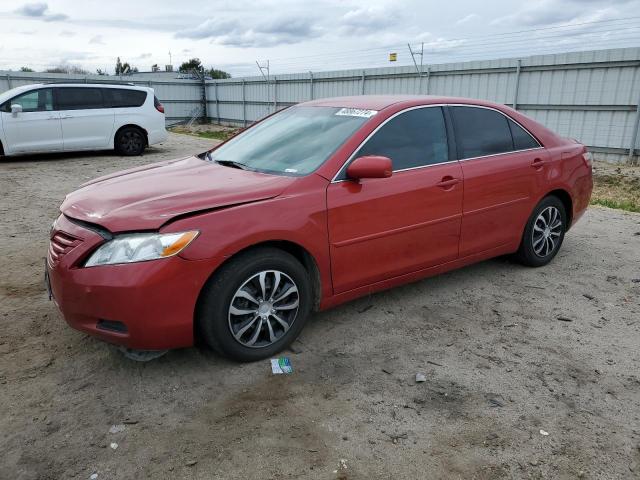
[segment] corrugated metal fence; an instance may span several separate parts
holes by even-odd
[[[198,80],[137,80],[133,77],[124,77],[127,82],[154,87],[157,95],[166,106],[168,123],[185,120],[195,115],[206,115],[209,120],[232,125],[246,125],[284,107],[307,100],[335,96],[370,94],[428,94],[458,96],[487,99],[512,106],[565,136],[575,138],[591,147],[598,157],[611,161],[637,160],[640,141],[638,132],[640,119],[640,48],[617,49],[536,56],[519,59],[506,59],[433,65],[425,66],[419,73],[413,66],[280,75],[265,80],[262,76],[206,81],[205,88]],[[76,81],[113,81],[120,77],[77,76],[27,73],[0,72],[0,91],[22,84],[43,81],[59,81],[72,78]]]

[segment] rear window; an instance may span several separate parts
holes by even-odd
[[[67,87],[63,88],[57,88],[56,92],[57,110],[95,109],[104,108],[104,102],[102,93],[102,89],[98,88],[84,87]]]
[[[143,105],[146,99],[147,92],[138,90],[120,89],[112,88],[106,89],[102,89],[105,100],[105,105],[109,107],[116,108],[139,107]]]
[[[511,133],[506,117],[502,114],[491,109],[472,107],[456,107],[451,108],[454,120],[459,158],[465,159],[513,151],[513,145]]]
[[[513,121],[509,119],[509,126],[511,130],[515,150],[522,150],[536,148],[540,147],[540,144],[525,130]]]

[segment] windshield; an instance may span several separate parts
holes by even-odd
[[[331,107],[292,107],[269,118],[247,130],[210,153],[209,159],[219,162],[264,172],[294,175],[305,175],[315,170],[333,154],[344,141],[377,112],[369,110],[360,110]]]

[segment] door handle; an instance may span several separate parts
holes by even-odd
[[[452,177],[453,176],[444,176],[441,181],[436,184],[439,187],[445,189],[449,189],[451,188],[460,182],[460,179]]]
[[[531,166],[532,167],[539,170],[540,169],[543,167],[546,162],[542,159],[540,158],[536,158],[532,161]]]

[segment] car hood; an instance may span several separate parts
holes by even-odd
[[[104,176],[84,184],[81,188],[69,194],[61,206],[61,212],[71,218],[99,225],[113,232],[140,230],[155,230],[173,218],[182,215],[268,199],[277,196],[294,181],[294,177],[272,175],[222,166],[196,157],[189,157],[183,159],[157,163]]]

